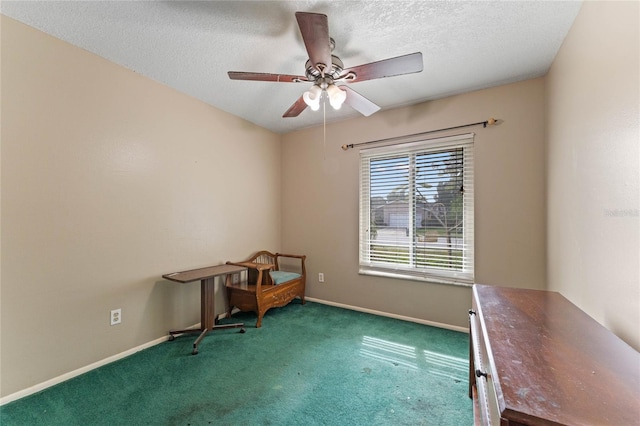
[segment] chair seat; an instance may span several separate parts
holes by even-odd
[[[275,285],[281,284],[301,277],[301,275],[297,273],[292,272],[280,271],[270,271],[269,274],[272,280]]]

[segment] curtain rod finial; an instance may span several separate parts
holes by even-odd
[[[346,144],[344,144],[343,146],[342,144],[342,149],[346,151],[350,146]]]
[[[490,125],[495,125],[497,122],[497,120],[493,118],[489,118],[487,121],[487,125],[492,126]]]

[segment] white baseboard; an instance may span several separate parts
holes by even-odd
[[[126,357],[140,351],[156,345],[168,340],[168,335],[143,344],[120,353],[64,374],[28,388],[0,398],[0,406],[33,394],[88,372]],[[199,323],[192,327],[199,327]]]
[[[465,333],[469,332],[468,328],[457,326],[436,322],[405,316],[379,311],[345,304],[308,297],[304,299],[314,302],[356,311],[392,318],[421,324],[441,328]]]
[[[219,319],[223,319],[228,317],[227,312],[225,312],[223,313],[218,315],[217,317],[218,321]],[[237,308],[233,308],[231,314],[232,315],[241,311]]]

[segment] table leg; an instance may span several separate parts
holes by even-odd
[[[243,323],[226,324],[222,325],[216,325],[215,314],[215,277],[212,277],[201,280],[201,324],[199,329],[191,329],[170,331],[170,340],[173,340],[175,334],[200,333],[193,345],[192,355],[198,354],[198,345],[210,330],[244,327]],[[240,331],[245,332],[244,329]]]
[[[215,298],[214,300],[215,292],[215,288],[214,284],[215,278],[211,277],[201,281],[201,327],[205,330],[211,330],[215,323]]]

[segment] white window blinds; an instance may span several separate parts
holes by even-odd
[[[474,279],[473,164],[473,134],[462,135],[361,150],[360,187],[360,269],[361,273],[457,284],[472,284]]]

